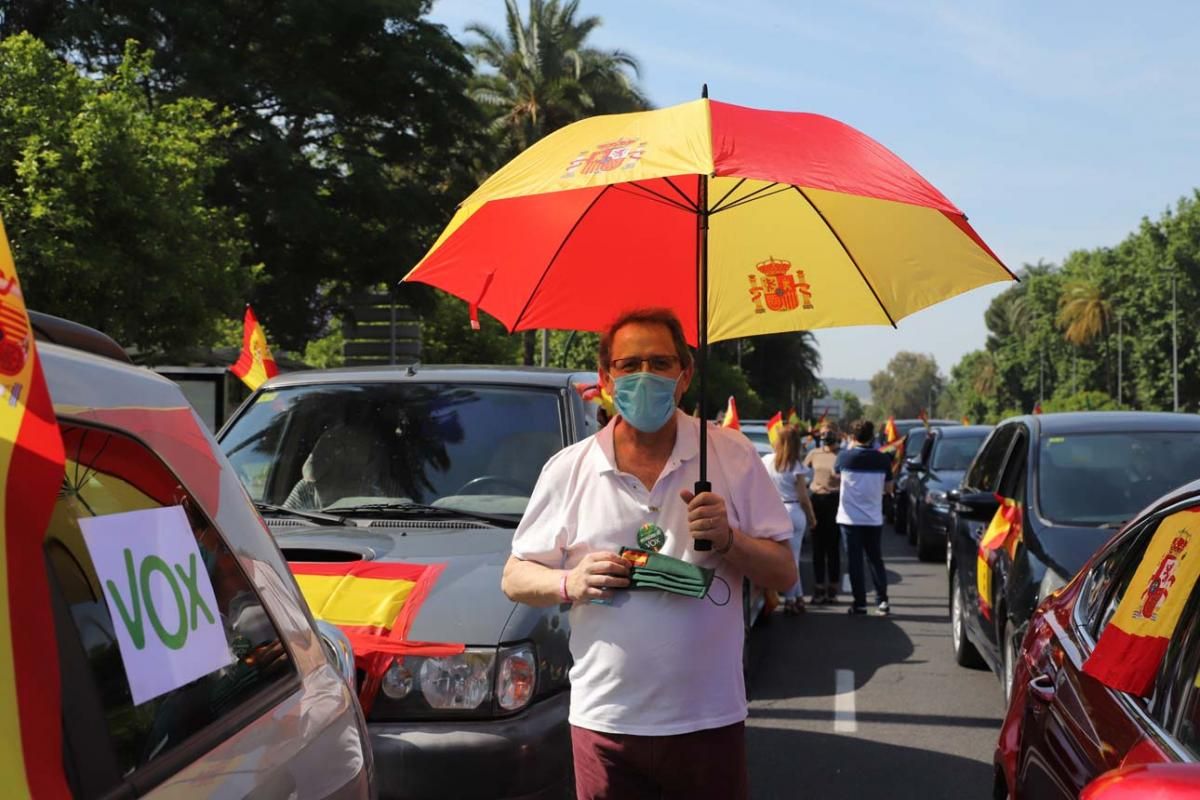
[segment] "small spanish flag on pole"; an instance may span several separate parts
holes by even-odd
[[[963,426],[968,426],[971,424],[969,418],[965,415],[963,416],[962,416],[960,421]]]
[[[0,222],[0,742],[0,781],[6,797],[70,797],[62,767],[61,704],[57,648],[43,548],[44,535],[63,479],[64,448],[37,355],[33,333],[8,243]]]
[[[731,428],[736,430],[740,430],[740,424],[734,397],[730,396],[727,407],[722,422],[722,427]]]
[[[774,447],[779,439],[779,434],[783,427],[783,417],[782,412],[777,412],[774,416],[769,419],[767,423],[767,432],[769,441]]]
[[[922,423],[927,430],[931,428],[930,424],[927,410],[925,408],[921,408],[918,414],[918,418]]]
[[[1016,500],[997,496],[1000,504],[978,545],[976,572],[979,608],[984,617],[990,621],[992,612],[991,593],[991,563],[992,553],[1001,549],[1020,536],[1022,515],[1020,505]]]
[[[251,307],[247,305],[244,318],[243,348],[237,362],[230,367],[230,371],[239,378],[253,391],[268,379],[278,374],[278,369],[267,343],[266,336]]]
[[[884,427],[884,449],[890,449],[896,447],[900,442],[902,438],[899,434],[896,425],[894,416],[889,416]]]
[[[1085,672],[1111,688],[1139,696],[1149,695],[1156,674],[1200,572],[1200,506],[1173,514],[1163,519],[1152,538],[1111,620],[1102,632],[1094,650],[1082,667]]]

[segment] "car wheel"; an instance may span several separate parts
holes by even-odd
[[[984,667],[984,663],[976,648],[968,639],[966,630],[965,609],[963,601],[960,577],[957,570],[953,570],[951,574],[950,620],[952,645],[956,663],[963,667],[978,668]]]

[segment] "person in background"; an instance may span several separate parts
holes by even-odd
[[[767,470],[788,511],[793,526],[793,535],[790,543],[793,559],[798,565],[804,536],[807,530],[815,526],[815,513],[807,487],[807,479],[811,472],[802,463],[803,435],[796,425],[783,425],[780,430],[773,445],[775,451],[762,457]],[[784,614],[795,615],[805,611],[802,582],[798,573],[796,583],[784,593]]]
[[[840,495],[840,479],[834,470],[841,439],[836,427],[829,423],[824,423],[820,431],[822,444],[820,448],[809,453],[802,465],[812,473],[810,489],[811,500],[815,515],[815,523],[813,527],[813,561],[815,586],[811,602],[815,604],[836,603],[841,575],[841,536],[837,518]]]
[[[863,572],[863,558],[865,554],[875,589],[879,615],[886,616],[890,613],[887,589],[887,580],[881,550],[881,538],[883,522],[882,498],[892,490],[892,457],[873,448],[874,426],[868,419],[854,422],[851,430],[855,445],[837,456],[834,469],[841,477],[841,494],[836,518],[846,539],[849,574],[853,598],[849,613],[853,615],[867,614],[865,579]]]

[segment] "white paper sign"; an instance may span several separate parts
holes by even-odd
[[[185,513],[179,505],[154,509],[80,519],[81,531],[104,591],[135,705],[141,704],[230,664],[233,660],[217,608],[213,587]]]

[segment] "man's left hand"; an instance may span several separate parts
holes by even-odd
[[[722,550],[729,546],[733,535],[728,520],[725,502],[721,496],[711,492],[705,492],[697,495],[685,490],[679,494],[688,507],[689,532],[694,540],[704,539],[712,542],[714,549]]]

